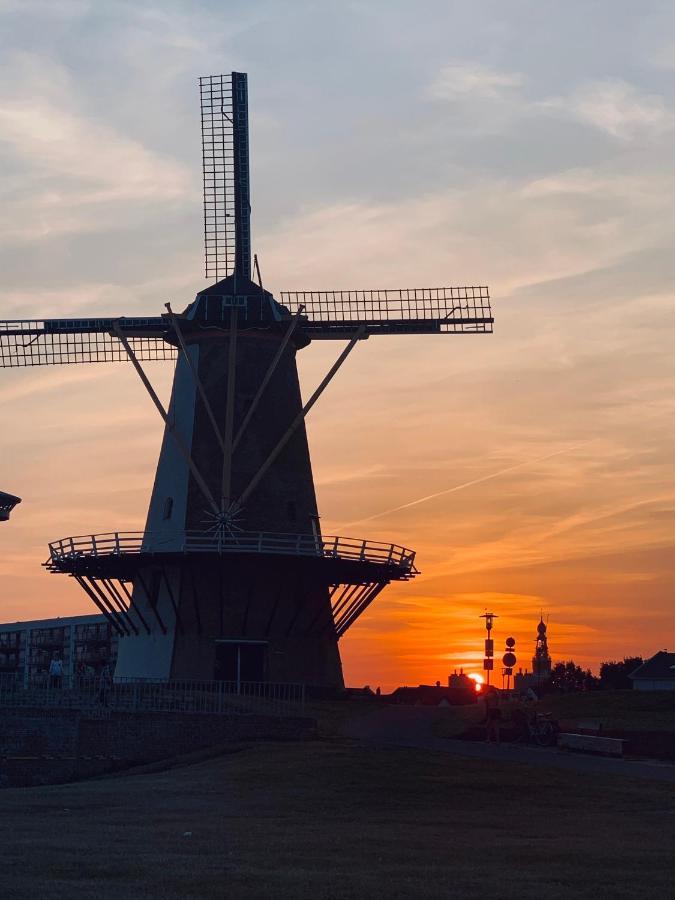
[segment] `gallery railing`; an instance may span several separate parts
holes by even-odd
[[[50,564],[54,565],[81,557],[93,557],[129,554],[174,552],[263,553],[279,555],[297,555],[362,561],[393,566],[414,572],[415,552],[402,546],[345,537],[331,536],[316,537],[309,534],[281,534],[262,532],[240,532],[233,534],[215,534],[188,531],[181,536],[136,532],[119,532],[69,537],[49,543]]]
[[[304,714],[305,690],[304,684],[290,683],[134,679],[116,679],[112,683],[76,676],[51,677],[47,675],[35,676],[26,684],[14,675],[1,674],[0,679],[0,707],[72,708],[99,714],[108,711],[193,713],[237,716],[255,714],[285,717]]]

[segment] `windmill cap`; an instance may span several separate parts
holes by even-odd
[[[197,293],[195,300],[188,308],[185,314],[187,319],[213,324],[228,323],[230,314],[233,307],[240,311],[240,320],[244,319],[249,326],[259,323],[266,325],[288,321],[291,315],[290,311],[274,299],[273,295],[249,279],[232,275],[221,280]]]

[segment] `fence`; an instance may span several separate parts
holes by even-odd
[[[108,686],[96,679],[87,679],[75,676],[57,681],[46,676],[38,678],[26,685],[13,676],[0,676],[0,706],[78,709],[98,714],[114,711],[147,712],[171,712],[227,715],[231,716],[257,714],[284,717],[304,714],[305,688],[303,684],[289,683],[211,681],[168,681],[148,679],[117,679]]]
[[[49,543],[50,565],[57,565],[64,561],[88,557],[101,557],[154,552],[162,552],[163,545],[171,545],[172,552],[260,553],[278,555],[309,556],[360,561],[402,568],[413,573],[416,552],[398,545],[337,536],[317,536],[306,534],[277,534],[264,532],[225,534],[212,534],[201,532],[188,531],[183,534],[163,538],[150,532],[123,532],[69,537]]]

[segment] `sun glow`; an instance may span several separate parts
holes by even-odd
[[[482,686],[484,682],[482,675],[474,673],[475,674],[469,674],[468,677],[475,682],[475,691],[479,693],[482,689]]]

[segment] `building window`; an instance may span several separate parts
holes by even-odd
[[[173,497],[167,497],[164,502],[163,519],[168,520],[171,518],[173,506]]]

